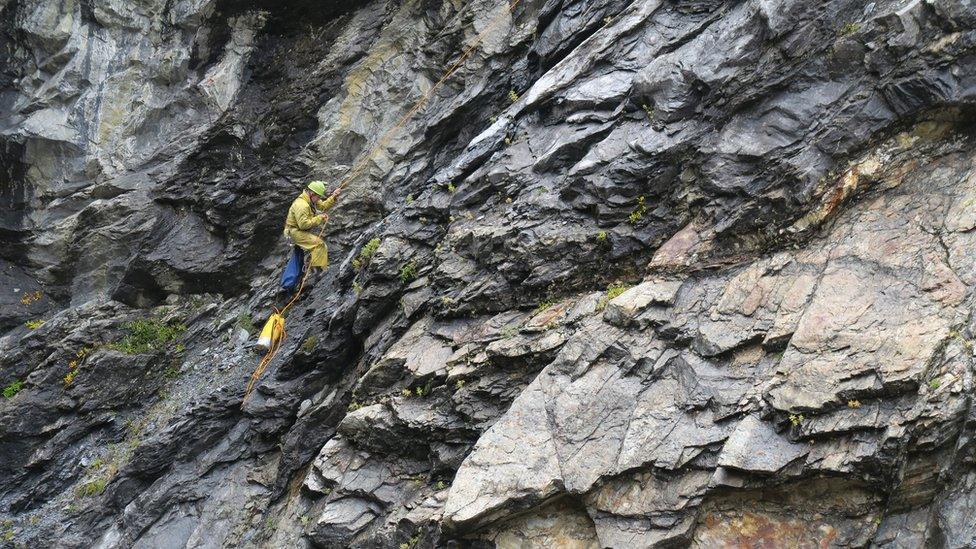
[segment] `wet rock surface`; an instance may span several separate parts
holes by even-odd
[[[510,14],[506,2],[308,2],[8,0],[0,9],[0,544],[21,547],[714,547],[726,546],[965,547],[976,545],[976,412],[972,406],[976,224],[976,8],[966,1],[521,1]],[[326,231],[332,265],[287,313],[287,339],[245,403],[244,387],[261,358],[251,350],[261,323],[283,300],[275,286],[288,250],[279,227],[293,195],[312,177],[336,183],[369,154],[365,169],[351,179]],[[473,54],[388,141],[376,145],[470,44]]]

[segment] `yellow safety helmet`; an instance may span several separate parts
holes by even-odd
[[[308,188],[310,190],[321,197],[325,198],[327,194],[326,184],[322,181],[313,181],[309,183]]]

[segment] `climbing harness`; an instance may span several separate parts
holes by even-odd
[[[377,152],[383,149],[398,130],[422,108],[426,105],[430,98],[463,64],[471,56],[487,35],[497,27],[507,15],[511,14],[522,0],[505,0],[509,7],[493,18],[456,60],[448,68],[442,77],[415,103],[413,107],[382,135],[365,156],[358,161],[333,192],[337,193],[354,180],[368,165],[374,158]],[[276,309],[262,329],[259,345],[266,343],[267,351],[248,382],[241,406],[242,410],[257,382],[281,346],[286,334],[284,327],[286,314],[300,296],[304,287],[310,270],[307,266],[295,293],[289,302],[280,310]],[[317,235],[322,239],[325,229],[325,223]]]

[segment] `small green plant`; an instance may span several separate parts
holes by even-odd
[[[107,478],[97,478],[97,479],[84,483],[75,488],[74,492],[77,497],[91,497],[99,495],[105,490],[107,483]]]
[[[420,535],[418,534],[409,539],[408,541],[400,544],[399,547],[401,549],[412,549],[417,546],[420,540]]]
[[[417,397],[423,397],[429,394],[430,390],[430,389],[423,387],[416,387],[414,391]]]
[[[301,346],[301,350],[306,353],[311,353],[316,349],[318,342],[316,335],[309,335],[303,342]]]
[[[507,136],[504,138],[504,142],[507,147],[513,143],[513,139],[509,136]]]
[[[352,265],[354,269],[359,270],[365,266],[378,249],[381,243],[380,238],[373,238],[366,243],[360,251],[357,258],[352,261]]]
[[[273,517],[267,517],[264,524],[264,529],[267,533],[271,533],[274,531],[276,524]]]
[[[518,93],[513,89],[509,91],[508,96],[509,100],[513,103],[518,101],[520,97]]]
[[[546,299],[538,304],[534,311],[534,314],[537,315],[543,312],[551,307],[555,304],[555,301],[551,299]]]
[[[605,26],[609,26],[610,25],[612,21],[612,17],[610,16],[605,16],[603,20]]]
[[[409,194],[406,198],[406,204],[409,205],[413,204],[414,200],[414,198],[412,194]]]
[[[446,186],[447,191],[453,195],[456,191],[456,186],[452,183],[454,182],[448,182]]]
[[[347,410],[349,412],[353,412],[363,407],[363,405],[357,401],[353,401],[348,405]]]
[[[253,318],[249,312],[242,312],[238,317],[237,322],[237,326],[243,329],[252,335],[257,331],[257,327],[255,326]]]
[[[300,521],[303,526],[307,526],[310,522],[310,517],[306,514],[304,514],[300,517]]]
[[[655,111],[653,107],[651,107],[645,103],[642,103],[641,107],[642,109],[646,114],[648,118],[648,119],[653,120],[654,115]]]
[[[436,484],[437,491],[438,490],[443,490],[447,487],[445,482],[443,480],[439,480]]]
[[[801,414],[790,414],[789,419],[790,423],[795,427],[799,426],[803,421],[805,417]]]
[[[357,282],[354,281],[352,287],[353,292],[357,296],[361,294],[363,290],[362,285]]]
[[[933,378],[928,384],[929,388],[934,391],[934,390],[938,389],[941,385],[941,380],[938,378]]]
[[[5,387],[3,388],[2,393],[3,397],[8,399],[12,398],[21,391],[23,386],[23,382],[19,380],[15,380]]]
[[[608,301],[614,299],[622,294],[628,290],[630,286],[620,283],[613,283],[608,286],[605,297]]]
[[[857,400],[853,399],[849,399],[851,400],[848,400],[847,405],[849,408],[855,408],[853,409],[859,408],[861,407],[861,403]]]
[[[462,379],[458,379],[455,384],[455,388],[458,390],[462,389],[465,385],[466,381]]]
[[[598,311],[604,309],[608,303],[628,290],[630,286],[617,282],[608,285],[605,295],[601,299],[597,306]]]
[[[505,339],[510,339],[516,336],[519,331],[519,327],[513,324],[503,327],[500,331],[501,336]]]
[[[638,198],[637,206],[628,217],[628,222],[632,225],[636,225],[643,217],[647,210],[646,204],[644,195]]]
[[[399,277],[402,283],[406,284],[412,281],[416,278],[416,262],[412,260],[400,268]]]
[[[410,388],[404,388],[401,390],[401,394],[405,397],[410,397],[414,394]]]
[[[861,24],[854,22],[848,22],[837,31],[838,36],[844,37],[849,36],[856,33],[861,29]]]
[[[13,525],[13,521],[8,519],[0,523],[0,528],[3,528],[0,531],[0,540],[7,541],[12,541],[15,536],[15,533]]]
[[[163,377],[167,379],[175,379],[179,377],[181,371],[178,365],[171,365],[163,371]]]
[[[38,319],[33,320],[25,321],[25,326],[30,330],[35,330],[39,328],[44,325],[46,321]]]
[[[138,354],[145,353],[163,348],[166,344],[176,339],[186,331],[186,326],[179,323],[167,322],[154,318],[141,319],[127,323],[124,328],[127,334],[122,340],[108,344],[109,348],[129,354]]]
[[[597,242],[602,243],[606,242],[608,237],[608,235],[606,231],[601,231],[597,234],[596,238]]]

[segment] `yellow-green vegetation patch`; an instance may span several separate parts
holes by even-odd
[[[597,306],[598,310],[602,310],[608,303],[628,290],[632,286],[617,282],[618,283],[613,283],[608,286],[605,294],[601,299]]]
[[[407,263],[401,267],[399,275],[401,282],[405,284],[410,282],[416,278],[416,274],[417,268],[415,261],[411,260],[411,261]]]
[[[108,482],[108,478],[100,477],[82,484],[75,488],[74,492],[77,497],[93,497],[103,493]]]
[[[643,217],[647,211],[646,200],[644,196],[638,197],[637,207],[631,213],[628,218],[628,222],[632,225],[636,225]]]
[[[109,348],[129,354],[138,354],[145,353],[163,348],[170,342],[176,339],[186,331],[186,326],[180,323],[166,322],[156,318],[150,318],[136,320],[125,324],[124,329],[127,335],[120,340],[109,344]]]
[[[35,330],[39,328],[44,325],[46,321],[38,319],[28,320],[30,321],[25,322],[25,326],[30,330]]]
[[[380,238],[373,238],[364,245],[357,257],[351,262],[354,269],[359,270],[367,264],[378,249],[381,243]]]
[[[13,397],[20,392],[23,386],[23,381],[15,380],[2,389],[2,393],[3,397],[8,399]]]

